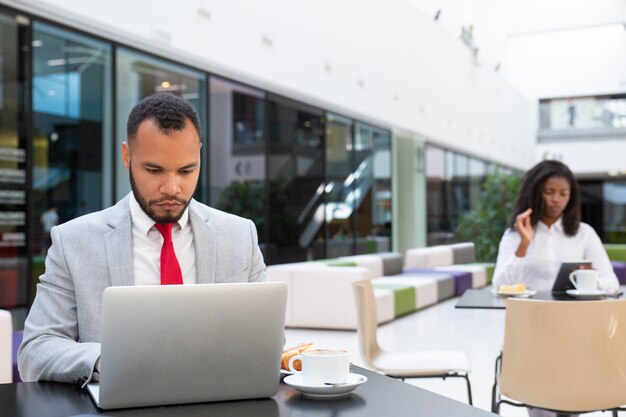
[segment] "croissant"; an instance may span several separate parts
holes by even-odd
[[[283,352],[281,359],[281,369],[289,370],[289,363],[290,359],[294,356],[299,355],[306,350],[313,346],[313,343],[301,343],[296,346],[288,349]],[[294,369],[301,371],[301,361],[295,361],[293,365]]]

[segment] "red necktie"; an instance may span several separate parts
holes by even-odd
[[[181,284],[183,283],[181,269],[175,253],[172,238],[172,223],[166,223],[162,224],[156,223],[155,227],[162,235],[164,239],[160,259],[161,285]]]

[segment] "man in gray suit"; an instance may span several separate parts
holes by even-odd
[[[51,229],[52,244],[45,261],[45,272],[40,278],[35,299],[25,324],[24,338],[19,350],[19,372],[24,381],[47,380],[84,384],[98,377],[100,350],[102,295],[106,287],[119,286],[161,284],[160,258],[164,239],[154,225],[171,224],[174,250],[184,284],[226,282],[268,281],[264,262],[258,244],[255,226],[251,221],[213,209],[192,199],[200,173],[200,150],[202,146],[198,115],[189,102],[172,94],[160,93],[142,100],[131,112],[128,122],[128,142],[122,145],[122,157],[129,174],[132,191],[113,207],[78,218]]]

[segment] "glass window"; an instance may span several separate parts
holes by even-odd
[[[446,242],[448,238],[449,224],[447,210],[446,190],[447,186],[446,177],[446,152],[442,149],[428,144],[425,151],[426,161],[427,199],[427,245],[430,246]]]
[[[27,275],[26,248],[27,244],[26,143],[20,124],[23,120],[20,113],[22,102],[20,98],[20,29],[13,15],[0,14],[0,308],[10,308],[27,304],[28,300],[29,281]]]
[[[450,152],[452,155],[453,167],[454,165],[451,186],[451,192],[449,196],[451,200],[449,205],[450,209],[450,231],[453,235],[457,228],[459,216],[469,210],[469,165],[467,156]]]
[[[43,23],[35,22],[33,26],[33,69],[32,92],[33,118],[33,215],[37,220],[33,245],[34,253],[44,256],[50,242],[49,229],[53,224],[61,223],[81,215],[101,209],[111,203],[111,188],[112,166],[110,125],[111,121],[111,47],[106,43]]]
[[[626,243],[626,181],[606,181],[603,185],[602,193],[604,202],[603,219],[604,238],[607,243]],[[581,187],[584,191],[587,187]]]
[[[274,264],[325,258],[324,201],[325,180],[324,175],[325,168],[324,121],[322,112],[314,108],[277,96],[270,96],[268,100],[269,146],[267,175],[269,187],[269,206],[268,210],[269,232],[266,259],[269,264]]]
[[[354,251],[355,240],[354,231],[355,224],[354,217],[354,211],[359,202],[356,198],[355,181],[352,154],[352,128],[353,124],[352,120],[332,114],[326,114],[326,212],[325,218],[326,222],[327,257],[332,258],[340,256],[352,255]]]
[[[121,156],[121,143],[126,140],[126,129],[128,117],[132,109],[141,99],[158,92],[168,92],[179,95],[190,101],[197,111],[200,117],[203,139],[206,135],[206,87],[205,74],[199,71],[126,49],[118,48],[116,56],[116,104],[117,108],[116,129],[116,154]],[[127,173],[120,156],[116,161],[116,198],[119,199],[131,191]],[[208,201],[208,175],[201,175],[199,189],[195,197],[199,200],[204,202]],[[202,170],[206,173],[206,158],[202,158]]]
[[[481,198],[482,186],[486,177],[486,163],[480,160],[473,158],[469,158],[469,208],[473,210],[478,208]]]
[[[251,219],[256,224],[261,248],[265,247],[265,204],[267,200],[265,187],[266,175],[265,134],[265,104],[264,93],[217,77],[210,77],[210,165],[210,204],[219,209]]]
[[[392,189],[391,176],[392,168],[391,145],[391,132],[361,123],[356,123],[354,152],[356,160],[354,174],[355,180],[355,193],[358,202],[357,209],[357,253],[384,252],[391,251],[392,208]]]

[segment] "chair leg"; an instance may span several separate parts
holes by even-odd
[[[466,374],[461,376],[466,380],[468,395],[468,399],[469,405],[473,405],[472,393],[471,386],[469,378],[470,377]]]
[[[500,354],[496,359],[495,363],[494,372],[494,383],[492,389],[492,397],[491,412],[499,415],[499,408],[500,406],[499,397],[497,394],[497,387],[499,368],[501,366],[502,354]]]

